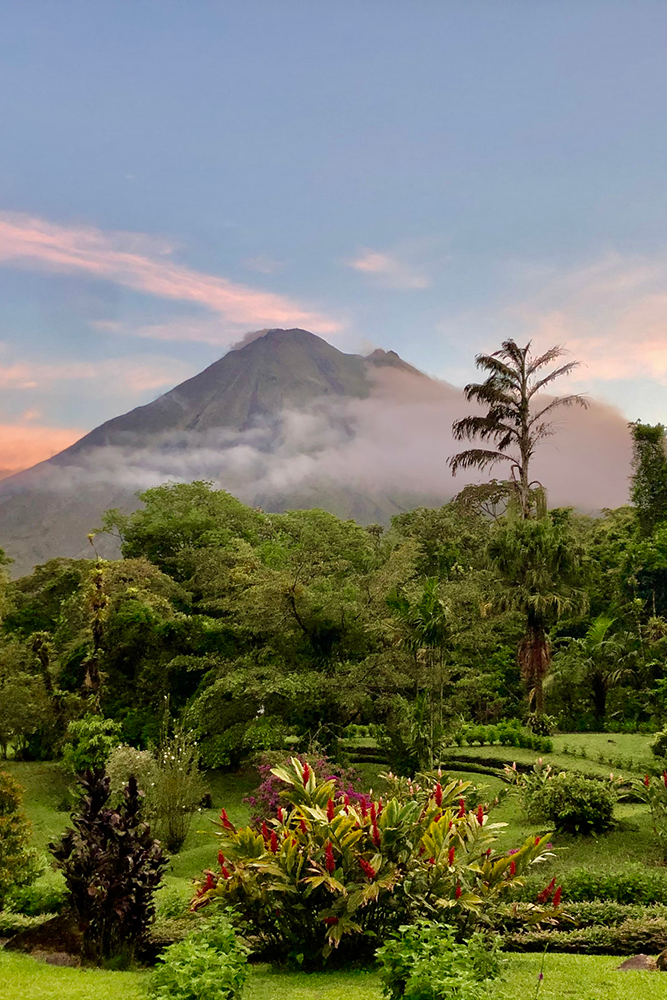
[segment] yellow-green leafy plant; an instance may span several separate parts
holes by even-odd
[[[196,908],[219,896],[246,920],[245,932],[261,948],[291,962],[318,964],[343,942],[345,954],[371,951],[399,927],[422,917],[453,925],[461,937],[496,918],[500,907],[536,920],[547,916],[544,906],[504,902],[512,889],[521,883],[523,873],[546,856],[546,836],[531,837],[515,851],[498,851],[496,844],[500,824],[489,823],[487,806],[467,809],[465,798],[472,785],[432,773],[412,782],[388,776],[390,790],[388,798],[373,796],[354,804],[346,794],[336,794],[334,781],[320,781],[311,766],[293,757],[289,765],[275,768],[273,773],[283,782],[282,804],[275,819],[265,821],[259,831],[248,827],[236,830],[222,809],[218,869],[205,872],[192,905]]]

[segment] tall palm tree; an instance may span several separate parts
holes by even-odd
[[[554,427],[550,415],[559,407],[577,405],[586,407],[588,403],[581,394],[559,396],[534,409],[533,403],[536,395],[560,377],[569,374],[580,363],[571,361],[543,374],[543,369],[566,353],[558,344],[535,358],[530,352],[531,342],[520,348],[513,339],[503,342],[501,349],[491,354],[481,354],[476,357],[476,366],[489,374],[484,382],[468,384],[463,392],[468,402],[476,402],[487,408],[487,414],[468,416],[454,422],[452,429],[456,440],[475,439],[492,442],[495,448],[470,448],[451,457],[448,461],[454,476],[459,469],[475,468],[486,469],[500,462],[509,462],[512,480],[522,517],[529,518],[531,510],[531,483],[529,471],[530,462],[538,442],[554,433]]]

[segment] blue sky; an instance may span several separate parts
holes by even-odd
[[[504,336],[567,344],[583,363],[575,386],[620,407],[629,419],[664,420],[667,373],[667,59],[667,5],[662,2],[572,0],[402,0],[248,0],[228,2],[5,0],[0,7],[0,334],[1,432],[16,468],[57,450],[84,430],[151,398],[212,362],[249,329],[303,325],[345,350],[392,349],[434,375],[459,384],[472,377],[474,353],[496,347]]]

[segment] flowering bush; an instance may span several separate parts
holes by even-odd
[[[254,813],[250,824],[258,828],[264,820],[273,819],[278,815],[284,783],[274,771],[275,767],[288,765],[291,758],[283,752],[261,754],[257,768],[262,781],[257,789],[242,800],[253,808]],[[370,798],[359,789],[359,777],[354,768],[346,768],[339,764],[331,762],[325,754],[313,755],[300,753],[296,758],[302,765],[307,763],[316,773],[326,775],[324,780],[334,782],[335,797],[346,794],[350,801],[359,804],[364,800],[370,807]]]
[[[518,849],[508,853],[495,851],[496,832],[501,824],[490,824],[483,804],[470,811],[464,799],[470,783],[454,780],[443,782],[436,773],[411,786],[390,776],[390,797],[352,802],[347,794],[336,793],[335,782],[319,780],[312,766],[293,758],[287,766],[272,769],[284,787],[275,819],[264,820],[259,831],[249,827],[237,830],[222,809],[218,871],[207,870],[192,905],[197,909],[218,896],[238,908],[261,947],[297,962],[325,960],[341,942],[358,950],[376,946],[400,926],[422,917],[455,925],[465,934],[497,910],[531,865],[544,859],[546,837],[531,837]],[[526,918],[542,919],[546,908],[529,903],[522,908]],[[560,901],[560,892],[545,904],[553,915]],[[522,904],[512,904],[516,913]]]

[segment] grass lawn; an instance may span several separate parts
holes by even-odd
[[[101,1000],[111,995],[123,1000],[138,1000],[145,997],[146,973],[57,968],[37,962],[31,958],[0,952],[0,1000]],[[621,959],[603,956],[547,955],[539,1000],[559,1000],[570,997],[580,1000],[638,1000],[650,996],[652,1000],[667,1000],[667,976],[660,973],[616,972]],[[274,972],[261,966],[253,969],[244,1000],[382,1000],[379,978],[371,972],[336,972],[315,974]],[[541,961],[540,955],[518,956],[510,958],[503,980],[494,984],[488,1000],[531,1000],[535,995]]]

